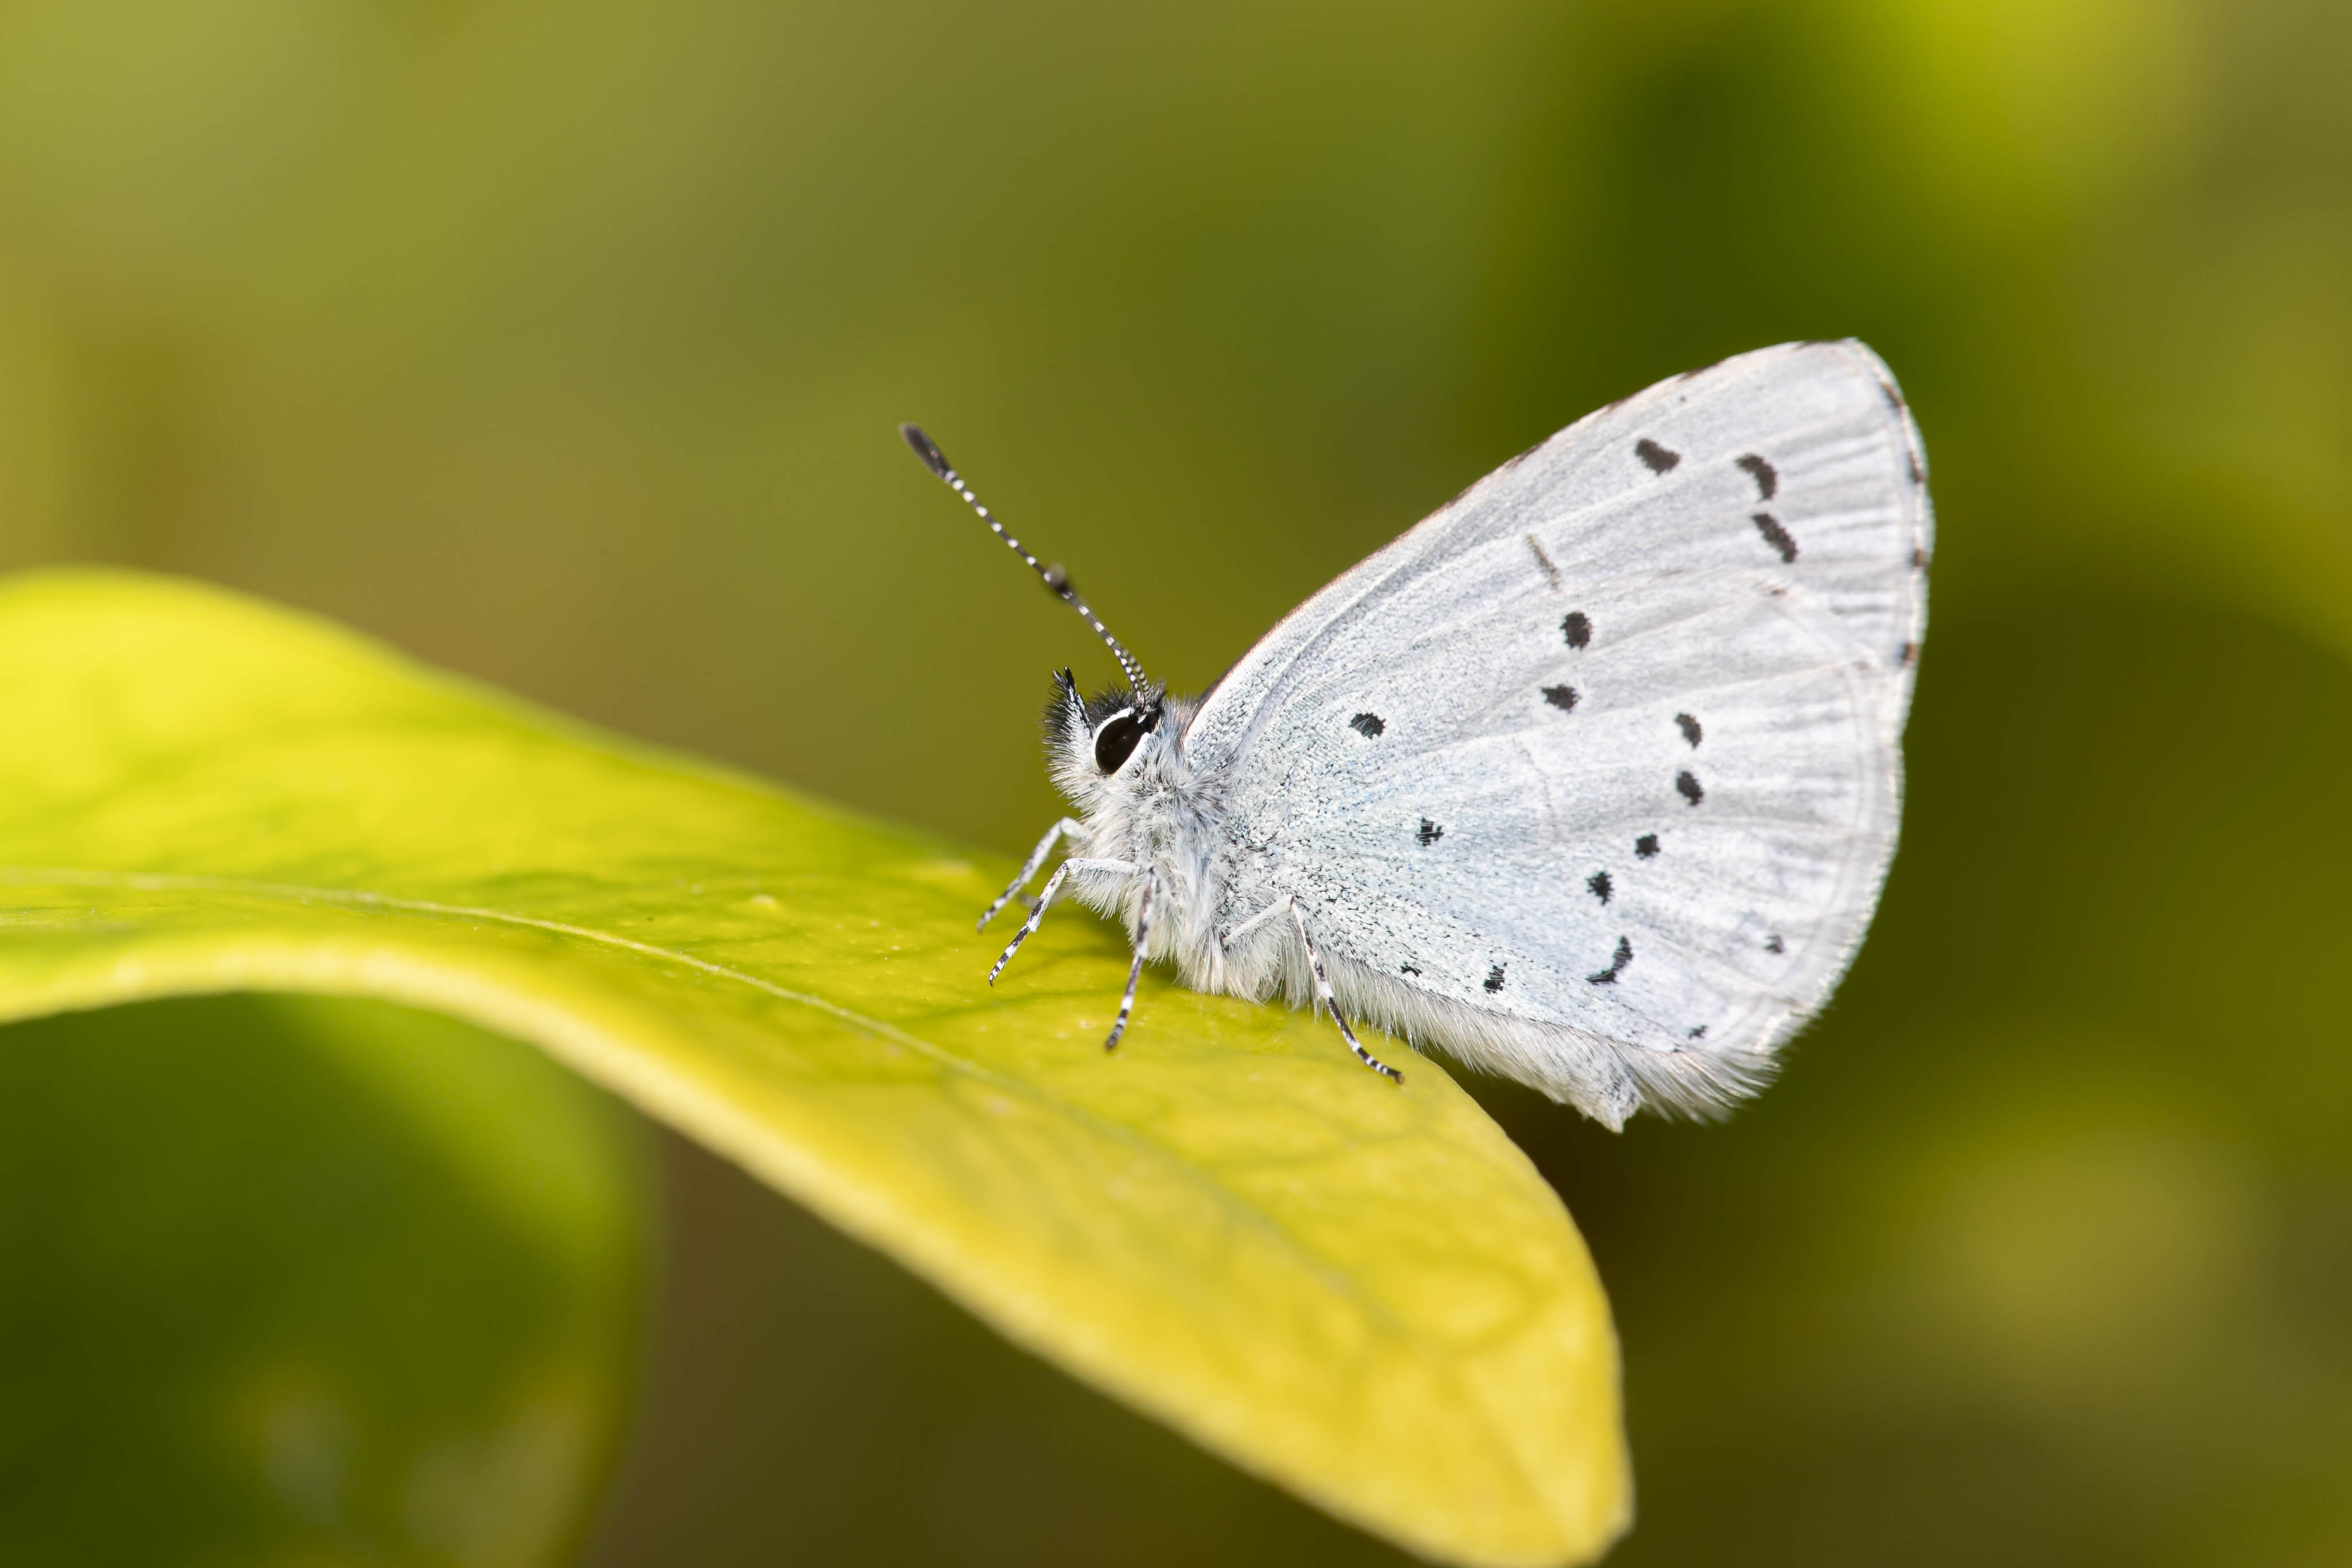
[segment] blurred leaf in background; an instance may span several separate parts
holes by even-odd
[[[1055,815],[1034,742],[1047,669],[1102,657],[895,445],[892,422],[921,418],[1156,669],[1202,685],[1301,597],[1512,451],[1649,379],[1789,337],[1862,335],[1900,371],[1927,434],[1944,541],[1912,745],[1912,812],[1885,911],[1843,998],[1766,1097],[1720,1129],[1641,1124],[1615,1141],[1499,1092],[1491,1098],[1586,1226],[1620,1307],[1643,1518],[1620,1561],[2334,1563],[2352,1549],[2352,1328],[2343,962],[2346,682],[2352,611],[2352,12],[2332,0],[1505,0],[1456,5],[528,4],[528,0],[23,0],[0,8],[0,551],[10,562],[97,558],[190,571],[322,611],[565,708],[1007,851]],[[674,1198],[673,1326],[744,1308],[725,1377],[666,1330],[646,1420],[595,1552],[690,1538],[708,1562],[740,1562],[807,1517],[887,1519],[873,1561],[1036,1561],[1034,1520],[1076,1490],[1108,1540],[1162,1539],[1172,1562],[1285,1533],[1276,1507],[1109,1430],[908,1286],[759,1209],[707,1171]],[[824,1322],[830,1365],[880,1367],[951,1343],[977,1371],[862,1400],[813,1384],[793,1323]],[[803,1292],[750,1284],[806,1264]]]
[[[378,1004],[310,998],[228,997],[68,1015],[0,1029],[0,1538],[7,1563],[414,1563],[525,1568],[570,1561],[612,1469],[635,1376],[643,1256],[642,1134],[600,1095],[537,1052],[451,1019]]]

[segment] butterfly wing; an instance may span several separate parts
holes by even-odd
[[[1580,421],[1489,476],[1302,604],[1226,674],[1183,732],[1187,761],[1222,789],[1233,846],[1225,922],[1295,896],[1333,956],[1342,998],[1361,1013],[1618,1122],[1641,1101],[1691,1112],[1719,1107],[1768,1076],[1775,1047],[1824,1002],[1870,921],[1896,839],[1901,738],[1924,622],[1931,520],[1921,444],[1892,377],[1870,350],[1852,341],[1768,348],[1660,384]]]

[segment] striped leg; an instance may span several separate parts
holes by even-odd
[[[1115,1050],[1129,1023],[1146,956],[1152,904],[1158,883],[1156,870],[1148,870],[1138,905],[1134,951],[1129,973],[1115,1022],[1105,1043],[1106,1051]]]
[[[1073,858],[1066,861],[1058,867],[1042,890],[1039,902],[990,971],[986,980],[992,986],[1024,941],[1039,927],[1046,909],[1064,881],[1073,873],[1132,874],[1143,869],[1129,861],[1108,859]]]
[[[1288,908],[1307,952],[1318,1001],[1328,1008],[1343,1038],[1356,1056],[1364,1065],[1400,1084],[1403,1082],[1402,1072],[1380,1061],[1362,1047],[1337,1007],[1321,958],[1316,948],[1296,898],[1288,900]]]
[[[1041,840],[1008,886],[986,909],[979,920],[976,929],[982,930],[1005,905],[1012,901],[1039,871],[1060,840],[1067,837],[1075,843],[1084,841],[1087,835],[1079,822],[1066,817],[1055,823]]]

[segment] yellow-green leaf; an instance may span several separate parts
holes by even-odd
[[[1099,1049],[1126,964],[1117,934],[1073,912],[1058,913],[993,992],[981,979],[1002,937],[975,936],[971,917],[1010,869],[715,769],[620,742],[409,664],[333,628],[204,588],[119,575],[75,572],[15,580],[0,598],[0,1018],[161,995],[252,988],[367,995],[439,1009],[538,1044],[927,1277],[1010,1337],[1340,1516],[1432,1557],[1468,1563],[1557,1563],[1595,1557],[1623,1527],[1630,1509],[1612,1329],[1588,1254],[1556,1196],[1476,1105],[1429,1061],[1411,1061],[1402,1090],[1357,1067],[1324,1021],[1152,984],[1117,1056]]]

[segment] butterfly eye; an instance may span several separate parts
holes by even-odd
[[[1158,714],[1139,716],[1132,707],[1119,710],[1103,722],[1094,735],[1094,756],[1097,770],[1106,776],[1116,772],[1132,754],[1143,737],[1152,728]]]

